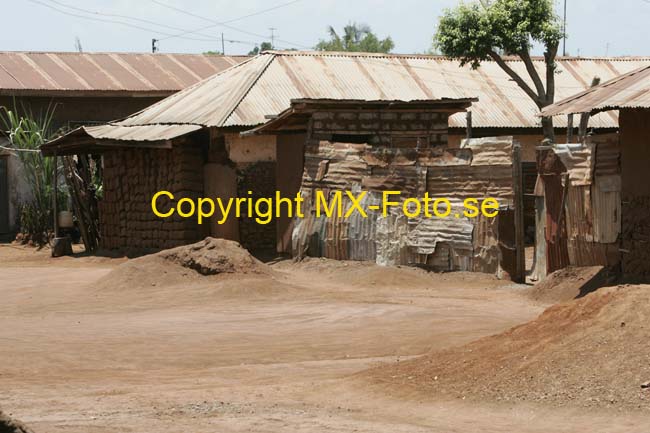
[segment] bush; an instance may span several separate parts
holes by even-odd
[[[52,125],[54,109],[49,106],[44,115],[36,118],[27,110],[22,110],[27,114],[19,115],[17,109],[9,110],[4,106],[1,113],[11,145],[15,150],[22,163],[31,192],[31,198],[29,202],[20,204],[20,230],[23,241],[31,241],[39,245],[43,245],[49,241],[49,237],[53,230],[53,215],[52,210],[54,167],[54,158],[43,156],[40,152],[40,146],[55,135]],[[66,201],[65,184],[62,184],[58,194],[57,200],[60,210]]]

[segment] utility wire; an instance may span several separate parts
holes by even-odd
[[[27,0],[33,3],[49,8],[63,14],[92,21],[108,23],[117,24],[149,32],[166,35],[167,36],[176,36],[172,34],[163,32],[159,30],[145,27],[122,21],[110,19],[106,19],[77,14],[64,10],[58,8],[50,4],[37,0]],[[217,40],[217,38],[211,39],[207,39],[195,38],[183,36],[182,38],[185,39],[206,42],[213,42]]]
[[[298,2],[302,0],[295,0],[272,7],[233,19],[221,22],[181,9],[157,0],[150,0],[154,3],[167,8],[186,15],[201,19],[213,24],[205,26],[192,31],[185,32],[163,38],[161,40],[177,37],[182,37],[187,34],[195,33],[218,26],[222,26],[238,32],[262,38],[268,38],[268,35],[263,35],[256,33],[243,30],[233,26],[227,25],[230,23],[254,16],[284,7]],[[279,41],[292,46],[309,49],[312,48],[307,46],[280,39],[276,39]]]
[[[160,23],[150,20],[124,15],[94,11],[82,8],[55,0],[45,0],[63,7],[73,10],[88,14],[106,17],[110,17],[119,18],[136,21],[161,27],[172,30],[184,32],[188,30],[185,29]],[[213,35],[196,33],[197,36],[201,36],[215,41],[221,38]]]

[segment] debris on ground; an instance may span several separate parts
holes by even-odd
[[[12,418],[0,411],[0,433],[33,433],[33,431],[27,427],[21,422]]]
[[[638,385],[650,376],[650,353],[645,349],[650,339],[650,285],[623,285],[600,289],[580,299],[550,307],[535,320],[497,335],[483,338],[464,346],[436,352],[411,360],[379,367],[363,374],[395,391],[400,390],[440,397],[511,402],[536,402],[559,406],[570,405],[650,411],[650,395]]]

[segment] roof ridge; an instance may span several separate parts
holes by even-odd
[[[147,52],[130,52],[108,51],[85,51],[81,52],[73,51],[48,51],[30,50],[24,51],[0,50],[0,55],[7,54],[44,54],[67,55],[102,55],[106,54],[129,55],[127,56],[136,55],[165,56],[173,55],[186,56],[219,57],[245,57],[249,58],[254,56],[252,56],[241,54],[232,55],[200,53],[179,53],[167,52],[163,53],[159,52],[155,53]]]
[[[137,112],[123,118],[113,120],[107,123],[122,122],[135,117],[146,111],[151,109],[168,100],[176,98],[189,92],[198,86],[202,85],[207,82],[214,79],[220,75],[253,61],[258,56],[252,56],[242,62],[209,76],[187,87],[164,98],[144,108]]]
[[[269,58],[260,70],[248,84],[244,88],[240,95],[234,100],[236,101],[223,117],[218,121],[216,126],[223,126],[227,120],[237,108],[248,94],[253,87],[259,80],[261,76],[265,73],[269,66],[277,56],[276,54],[271,54]],[[248,60],[238,64],[240,65],[248,62]],[[266,55],[268,54],[264,53],[258,56]],[[258,57],[256,55],[253,59]]]
[[[269,50],[262,53],[263,54],[268,53],[283,56],[309,56],[346,57],[350,57],[405,58],[442,59],[443,60],[458,61],[458,59],[448,56],[433,54],[427,54],[413,53],[409,54],[401,53],[382,53],[334,51],[296,50]],[[648,56],[594,56],[586,57],[564,56],[558,56],[555,60],[572,61],[627,61],[650,60],[650,55]],[[505,56],[505,60],[510,61],[524,61],[517,56]],[[532,60],[539,61],[545,60],[543,55],[531,56]],[[485,61],[490,63],[490,60]]]

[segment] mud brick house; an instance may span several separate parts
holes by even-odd
[[[200,152],[201,163],[193,168],[194,173],[203,173],[202,190],[183,188],[188,196],[230,194],[250,191],[264,195],[276,189],[283,191],[298,190],[301,181],[288,177],[289,169],[303,158],[304,133],[241,137],[240,133],[265,123],[290,107],[291,99],[319,99],[382,101],[398,100],[404,101],[479,98],[472,106],[472,133],[474,137],[511,136],[522,145],[524,172],[530,171],[534,180],[535,145],[540,141],[540,123],[534,103],[494,64],[487,62],[478,70],[460,68],[457,61],[434,56],[327,52],[269,51],[247,60],[167,98],[125,119],[98,126],[84,126],[42,147],[45,154],[89,152],[103,153],[107,178],[135,175],[139,168],[135,167],[125,175],[119,165],[139,152],[141,160],[153,167],[158,167],[156,155],[176,155]],[[568,58],[558,60],[557,94],[562,97],[588,87],[594,75],[607,78],[647,63],[650,59],[582,59]],[[161,237],[147,229],[139,229],[144,221],[125,219],[118,228],[105,227],[105,233],[121,233],[117,238],[110,234],[103,241],[112,248],[128,248],[143,244],[157,247],[192,242],[204,228],[194,227],[191,231],[177,222],[178,231],[188,235],[182,240],[180,234]],[[245,218],[225,226],[211,227],[210,234],[239,239],[248,249],[276,247],[278,251],[288,252],[292,247],[285,237],[287,221],[278,221],[274,234]],[[446,139],[449,146],[458,148],[466,134],[467,113],[460,112],[450,115]],[[126,215],[126,207],[143,203],[134,199],[130,202],[111,192],[111,188],[122,188],[123,180],[115,180],[110,188],[105,188],[104,209],[108,206],[114,214]],[[593,117],[592,127],[604,131],[615,130],[618,125],[616,116],[601,114]],[[162,178],[155,185],[167,185],[168,179],[161,174],[166,170],[155,168]],[[512,60],[510,66],[523,71],[523,63]],[[566,125],[560,118],[558,133]]]
[[[249,57],[241,56],[197,55],[187,54],[105,53],[49,52],[0,52],[0,107],[23,110],[37,117],[42,116],[48,108],[54,110],[52,122],[54,128],[73,129],[82,125],[100,124],[116,119],[123,118],[199,81],[239,63]],[[29,190],[21,170],[20,162],[12,152],[0,150],[0,167],[4,167],[7,176],[0,175],[0,235],[14,230],[17,217],[17,205],[29,197]]]
[[[629,280],[650,281],[650,175],[648,169],[650,158],[650,65],[615,78],[598,86],[563,100],[545,109],[542,113],[549,115],[611,113],[613,109],[619,111],[620,130],[618,134],[594,135],[583,143],[562,145],[540,150],[540,174],[546,211],[546,269],[550,271],[570,265],[604,265],[621,272]]]

